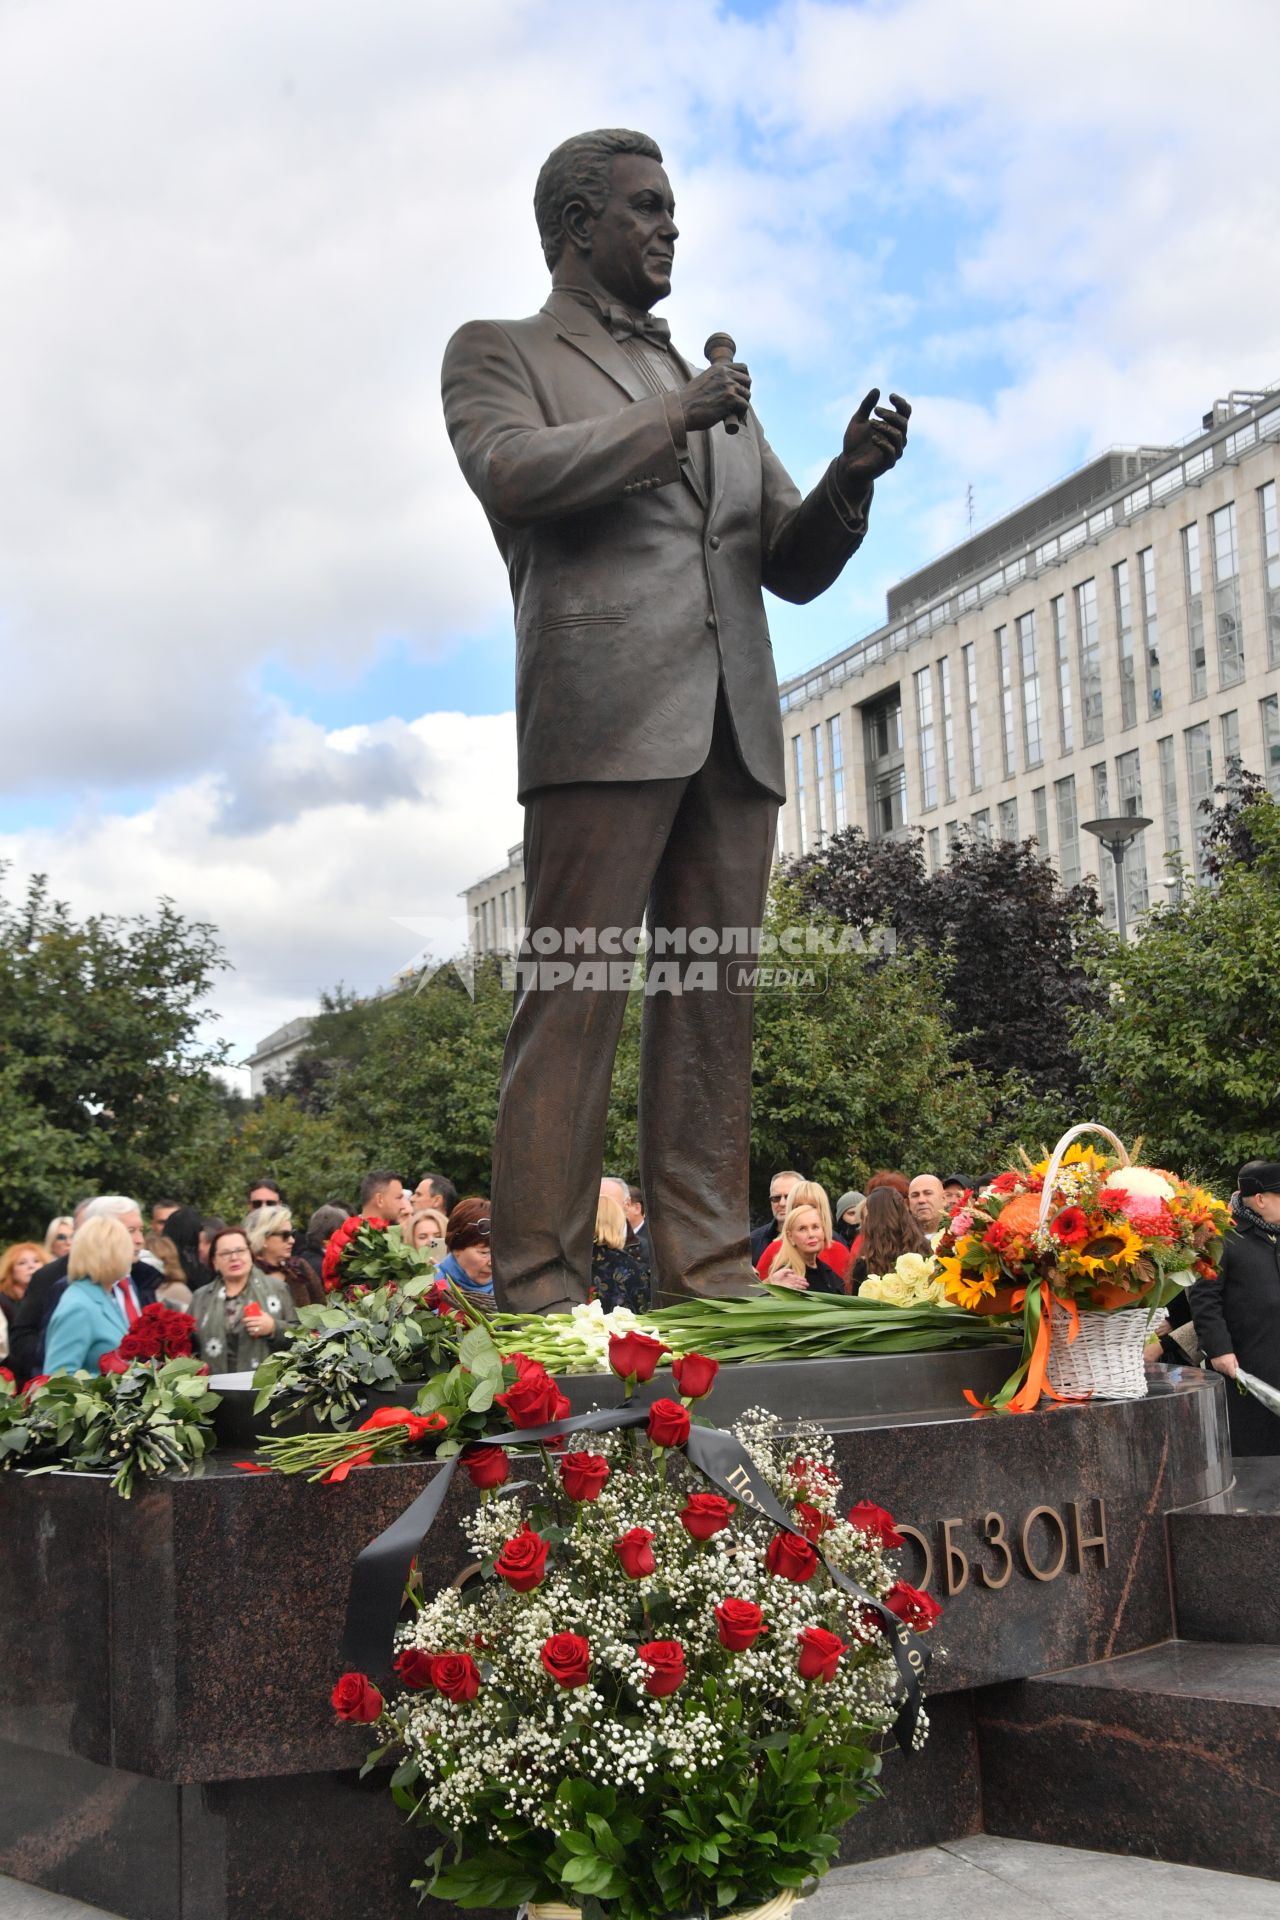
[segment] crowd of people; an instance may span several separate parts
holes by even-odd
[[[101,1357],[113,1352],[146,1307],[157,1301],[193,1316],[195,1350],[214,1372],[250,1371],[286,1340],[300,1308],[325,1300],[322,1270],[326,1246],[352,1210],[334,1203],[314,1210],[300,1234],[278,1184],[264,1178],[251,1184],[239,1223],[205,1215],[174,1197],[154,1201],[146,1222],[136,1200],[99,1194],[50,1221],[43,1242],[18,1241],[0,1253],[0,1358],[19,1384],[57,1370],[96,1369]],[[768,1182],[769,1215],[750,1232],[750,1259],[761,1280],[797,1291],[853,1295],[869,1276],[889,1274],[903,1254],[928,1254],[957,1206],[980,1183],[962,1175],[881,1170],[831,1203],[825,1187],[788,1168]],[[1175,1305],[1169,1329],[1151,1344],[1150,1357],[1179,1362],[1200,1358],[1230,1379],[1242,1368],[1280,1390],[1280,1162],[1258,1160],[1241,1167],[1220,1277],[1198,1280]],[[397,1227],[410,1245],[425,1250],[455,1287],[481,1307],[495,1305],[488,1199],[464,1197],[443,1173],[427,1172],[412,1187],[390,1169],[367,1174],[354,1211]],[[622,1306],[640,1314],[655,1303],[653,1264],[642,1191],[616,1175],[599,1181],[590,1288],[607,1312]],[[1242,1453],[1280,1453],[1280,1419],[1255,1401],[1229,1397],[1233,1446]]]

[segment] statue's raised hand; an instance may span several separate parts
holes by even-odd
[[[855,483],[875,480],[890,469],[900,458],[906,446],[911,406],[905,399],[891,391],[889,407],[879,406],[880,389],[871,389],[851,419],[846,430],[840,464],[841,482]]]

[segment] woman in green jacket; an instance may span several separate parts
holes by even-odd
[[[244,1229],[228,1226],[213,1236],[209,1257],[216,1278],[196,1291],[190,1310],[197,1323],[196,1343],[200,1356],[214,1373],[251,1371],[286,1342],[288,1329],[297,1322],[297,1314],[287,1283],[281,1275],[265,1274],[255,1266]]]

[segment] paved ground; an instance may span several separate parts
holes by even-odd
[[[1095,1852],[1045,1846],[981,1835],[941,1848],[927,1849],[836,1871],[804,1905],[803,1920],[969,1920],[1146,1920],[1154,1912],[1166,1920],[1274,1920],[1280,1911],[1280,1890],[1275,1882]],[[101,1920],[103,1911],[0,1876],[0,1920]]]

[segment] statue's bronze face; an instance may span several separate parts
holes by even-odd
[[[597,281],[613,297],[637,310],[646,311],[670,293],[675,240],[679,234],[674,218],[674,198],[665,170],[658,162],[638,155],[620,155],[611,163],[609,196],[600,215],[588,222],[590,267]]]

